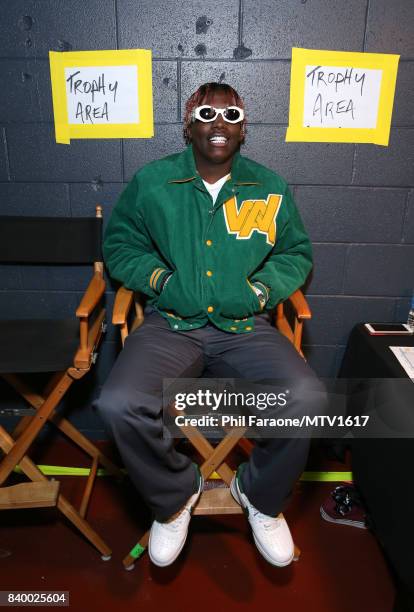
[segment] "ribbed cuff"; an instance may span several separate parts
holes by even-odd
[[[159,294],[160,293],[166,277],[172,274],[172,271],[162,268],[156,268],[152,273],[149,282],[149,284],[152,290]]]

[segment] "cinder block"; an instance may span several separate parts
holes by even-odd
[[[30,122],[46,120],[50,120],[51,97],[50,90],[50,84],[47,74],[49,70],[46,62],[33,62],[22,60],[4,60],[0,61],[0,107],[2,111],[2,122]],[[43,100],[49,102],[47,110],[40,107],[39,92],[47,90],[48,96],[42,95]]]
[[[7,127],[7,135],[12,179],[19,181],[86,181],[91,180],[122,181],[120,141],[116,139],[96,139],[72,140],[70,145],[56,144],[53,125],[11,125]]]
[[[120,351],[120,343],[117,341],[109,341],[107,338],[101,346],[96,366],[95,376],[96,380],[95,382],[96,386],[102,386],[106,381],[118,355]]]
[[[414,41],[413,34],[414,12],[414,4],[409,0],[393,0],[393,3],[388,0],[376,0],[375,2],[371,2],[369,6],[367,25],[366,46],[365,51],[369,52],[390,53],[399,54],[403,57],[413,58],[414,54]]]
[[[346,345],[350,331],[358,323],[372,321],[394,321],[395,300],[390,298],[348,297],[344,296],[330,297],[314,296],[308,295],[307,297],[313,314],[312,318],[306,325],[306,344],[327,344]]]
[[[0,291],[17,290],[22,290],[22,284],[20,272],[20,266],[11,265],[5,264],[0,264]]]
[[[413,288],[414,270],[414,246],[404,245],[352,245],[349,250],[346,265],[344,288],[344,293],[351,295],[389,296],[397,297],[410,296]]]
[[[177,121],[178,96],[177,91],[177,63],[170,61],[153,61],[153,91],[154,121],[166,123],[169,122],[173,123]]]
[[[2,122],[45,122],[53,121],[53,111],[50,76],[49,62],[43,59],[35,60],[8,60],[2,59],[0,63],[0,106],[2,110]]]
[[[362,51],[363,43],[366,5],[358,0],[350,0],[346,2],[334,2],[325,0],[276,2],[272,0],[244,0],[243,38],[245,46],[252,50],[252,58],[291,58],[291,47],[322,49]]]
[[[371,144],[356,145],[356,150],[355,173],[353,183],[357,185],[405,186],[410,186],[414,184],[414,130],[401,128],[391,128],[389,147],[385,147]]]
[[[400,299],[396,300],[395,313],[394,320],[400,322],[406,322],[408,317],[409,312],[411,303],[411,296],[414,296],[414,281],[413,284],[412,293],[410,297]]]
[[[34,57],[48,57],[49,50],[59,51],[109,49],[115,49],[117,45],[116,36],[116,21],[113,3],[100,0],[73,0],[69,2],[52,0],[43,0],[39,2],[32,0],[15,0],[7,4],[7,9],[2,10],[2,36],[0,40],[0,56],[29,58]]]
[[[268,123],[288,123],[290,67],[289,62],[234,62],[230,63],[214,62],[182,62],[182,87],[181,91],[182,97],[182,116],[184,116],[185,102],[194,91],[203,83],[213,81],[224,82],[234,87],[245,101],[247,122]]]
[[[351,182],[352,173],[353,151],[354,145],[348,144],[316,143],[307,143],[285,142],[286,129],[269,126],[257,125],[251,125],[248,129],[246,144],[241,150],[242,154],[274,170],[290,183],[321,184],[325,183],[346,185]]]
[[[303,345],[303,351],[307,361],[318,377],[325,378],[330,378],[336,376],[336,357],[337,347],[333,346],[325,346]]]
[[[5,143],[6,139],[6,135],[4,127],[3,129],[0,129],[0,136],[1,140],[0,145],[0,181],[5,181],[9,180],[8,170],[7,166],[6,149],[6,145]]]
[[[22,287],[24,290],[47,291],[85,291],[93,274],[93,266],[54,266],[32,265],[30,266],[21,266],[20,271],[22,282]]]
[[[155,125],[155,137],[151,139],[130,139],[124,140],[124,166],[125,180],[129,181],[138,169],[142,167],[149,162],[180,151],[184,149],[185,145],[182,134],[182,123],[177,124],[165,125]]]
[[[121,342],[119,329],[118,326],[113,325],[112,322],[113,309],[115,297],[115,292],[111,290],[111,285],[107,280],[107,289],[105,295],[105,306],[106,312],[107,330],[105,336],[105,343],[110,342],[115,342],[119,344]],[[118,282],[117,289],[119,285]]]
[[[414,244],[414,192],[412,189],[409,194],[408,203],[407,214],[404,222],[403,237],[403,242]]]
[[[297,186],[295,190],[295,199],[301,214],[305,226],[313,241],[324,242],[355,242],[396,243],[400,242],[407,190],[401,189],[393,189],[342,187]]]
[[[228,0],[222,3],[211,0],[193,0],[191,3],[185,0],[178,0],[172,3],[166,0],[154,2],[153,0],[117,0],[117,10],[120,48],[143,48],[152,49],[155,57],[232,58],[234,49],[237,45],[238,35],[238,0]]]
[[[63,184],[51,183],[0,183],[0,214],[14,216],[71,216],[67,186]]]
[[[414,126],[414,105],[412,102],[414,98],[414,61],[399,61],[395,97],[392,118],[392,126]]]
[[[96,205],[101,205],[103,209],[103,223],[105,228],[110,218],[114,206],[119,196],[127,184],[121,183],[111,183],[95,182],[93,181],[88,183],[73,183],[69,185],[69,191],[72,215],[75,217],[94,216]]]
[[[334,295],[342,292],[344,269],[346,250],[346,246],[342,245],[317,244],[313,245],[314,265],[307,287],[308,292],[314,294]]]

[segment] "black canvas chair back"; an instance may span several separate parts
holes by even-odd
[[[0,263],[28,263],[39,264],[43,263],[58,264],[83,264],[96,262],[101,260],[102,217],[86,218],[25,217],[0,217]]]

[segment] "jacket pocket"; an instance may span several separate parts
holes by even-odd
[[[196,298],[181,281],[180,274],[176,271],[174,271],[158,298],[156,305],[158,309],[170,312],[179,317],[193,317],[200,313],[201,309]]]
[[[258,312],[260,312],[260,302],[250,283],[246,277],[234,290],[226,291],[226,297],[222,302],[222,315],[228,318],[239,319],[249,317]]]

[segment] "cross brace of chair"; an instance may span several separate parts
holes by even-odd
[[[93,444],[66,419],[56,412],[56,407],[74,380],[81,378],[89,371],[69,367],[68,370],[54,374],[45,389],[44,395],[35,392],[22,380],[14,374],[4,374],[0,375],[37,411],[34,415],[21,418],[11,436],[0,425],[0,447],[5,454],[0,464],[0,486],[4,483],[18,463],[23,472],[32,482],[6,487],[0,487],[0,509],[22,507],[41,507],[55,505],[80,531],[98,550],[106,558],[110,557],[111,549],[92,528],[85,518],[99,464],[103,465],[110,474],[123,479],[122,471],[116,466]],[[91,457],[93,461],[85,487],[79,510],[76,510],[64,496],[58,492],[58,483],[48,480],[26,454],[30,446],[47,421],[52,423],[64,434]],[[37,497],[33,498],[34,493]]]

